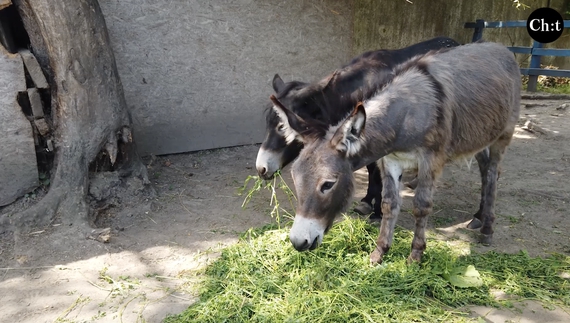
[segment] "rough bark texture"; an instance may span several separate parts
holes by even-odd
[[[48,76],[52,97],[52,119],[55,130],[56,158],[49,192],[40,202],[19,216],[10,220],[11,224],[21,228],[49,223],[59,213],[64,224],[88,228],[89,207],[85,199],[88,189],[88,175],[89,165],[103,148],[108,151],[111,161],[115,161],[118,152],[122,153],[120,158],[122,175],[138,175],[147,183],[146,170],[136,153],[129,126],[130,122],[122,87],[118,74],[104,19],[97,0],[14,0],[31,40],[33,51]],[[124,142],[120,146],[118,140]]]

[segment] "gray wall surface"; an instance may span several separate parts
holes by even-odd
[[[24,114],[17,100],[18,92],[26,91],[26,83],[22,58],[17,54],[9,54],[0,43],[0,146],[2,150],[0,156],[0,206],[10,204],[19,197],[31,191],[39,185],[36,155],[32,126]]]
[[[141,154],[166,154],[261,142],[264,131],[264,109],[272,92],[271,81],[276,72],[286,81],[293,79],[316,81],[349,60],[351,56],[352,30],[352,0],[217,0],[207,1],[185,0],[100,0],[109,31],[127,102],[132,114],[136,140]]]

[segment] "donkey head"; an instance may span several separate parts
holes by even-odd
[[[286,126],[280,117],[279,112],[271,106],[267,111],[266,116],[266,136],[258,152],[256,163],[256,168],[260,176],[265,179],[271,179],[276,171],[287,165],[297,157],[303,147],[303,138],[285,130]],[[330,80],[326,79],[326,83],[320,82],[312,85],[298,81],[284,82],[277,73],[273,79],[272,85],[277,97],[280,102],[296,113],[304,117],[314,119],[325,119],[319,105],[315,100],[319,100],[322,95],[322,91],[328,84]]]
[[[346,209],[349,204],[354,190],[353,177],[353,158],[360,150],[366,115],[362,104],[358,104],[350,116],[336,126],[329,126],[308,121],[303,119],[283,106],[273,97],[276,109],[291,136],[300,136],[305,144],[305,148],[301,152],[298,158],[293,164],[291,170],[298,201],[295,218],[290,234],[290,239],[294,247],[299,251],[316,248],[322,241],[324,235],[332,225],[336,216]]]
[[[265,179],[271,179],[277,171],[292,161],[297,157],[303,146],[301,142],[293,138],[285,136],[284,126],[276,111],[270,106],[266,112],[266,136],[258,152],[256,162],[256,168],[260,176]],[[297,97],[300,90],[308,85],[302,82],[294,81],[286,83],[276,74],[273,79],[272,85],[275,92],[282,101],[289,105],[296,103],[294,99]]]

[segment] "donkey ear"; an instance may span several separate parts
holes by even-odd
[[[304,139],[301,133],[307,126],[307,122],[293,112],[283,106],[274,95],[270,95],[270,99],[274,104],[273,108],[277,114],[280,120],[282,127],[283,135],[288,145],[289,144],[296,140],[304,144]]]
[[[275,92],[277,93],[281,92],[284,88],[285,87],[285,83],[280,77],[278,74],[275,74],[274,79],[273,77],[272,85]]]
[[[348,157],[352,156],[358,153],[362,147],[362,134],[365,126],[366,116],[365,110],[363,105],[360,101],[351,114],[342,124],[337,130],[331,140],[331,143],[334,148]]]
[[[340,73],[340,71],[339,70],[335,70],[335,71],[325,78],[318,83],[321,87],[321,91],[323,91],[328,88],[328,87],[333,85],[336,81],[336,79]]]

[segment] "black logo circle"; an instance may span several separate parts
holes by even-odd
[[[561,35],[564,28],[564,22],[560,13],[553,9],[545,7],[537,9],[530,14],[526,24],[527,30],[532,39],[541,43],[550,43],[558,39]]]

